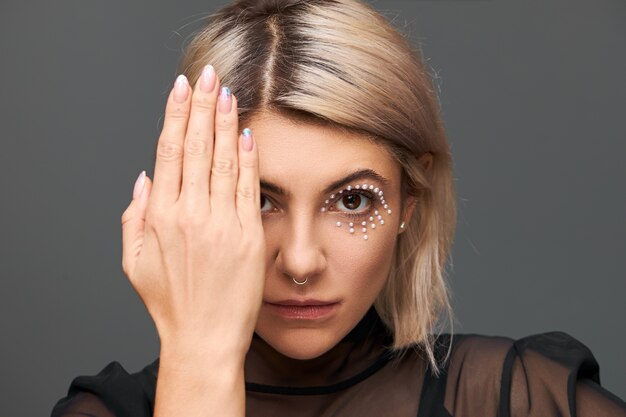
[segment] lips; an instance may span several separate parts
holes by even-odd
[[[312,299],[289,299],[273,302],[266,302],[266,306],[272,314],[282,319],[291,320],[317,320],[315,321],[327,320],[337,313],[340,304],[339,301],[327,301]]]
[[[285,300],[271,302],[267,302],[268,304],[288,306],[301,306],[299,307],[308,306],[320,306],[329,305],[337,303],[337,301],[324,301],[313,299],[295,300],[297,299],[289,299]]]

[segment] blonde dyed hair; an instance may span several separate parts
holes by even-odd
[[[434,343],[445,315],[452,327],[454,321],[445,274],[445,267],[454,235],[456,212],[451,157],[432,82],[419,53],[404,36],[389,23],[384,16],[365,3],[357,0],[238,0],[209,16],[206,25],[197,31],[186,46],[178,69],[194,85],[204,66],[209,63],[215,67],[223,85],[231,86],[238,99],[240,126],[262,112],[274,112],[298,121],[327,125],[362,135],[386,147],[402,168],[402,200],[410,196],[417,200],[415,211],[404,232],[399,235],[389,276],[374,305],[382,320],[394,335],[393,350],[402,354],[409,348],[416,348],[425,354],[434,373],[438,374],[441,361],[434,355]],[[416,159],[427,152],[433,155],[432,165],[426,172]]]

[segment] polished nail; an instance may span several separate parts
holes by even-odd
[[[186,77],[182,74],[177,77],[175,82],[174,91],[174,101],[178,103],[183,103],[187,99],[189,88],[189,83]]]
[[[201,78],[200,84],[200,88],[203,92],[208,93],[212,92],[215,86],[216,77],[215,76],[215,71],[213,66],[209,64],[204,67]]]
[[[219,110],[221,113],[228,114],[230,111],[232,106],[230,105],[232,104],[231,91],[229,87],[222,87],[221,90],[219,98]]]
[[[140,196],[145,184],[146,172],[145,170],[140,173],[140,174],[137,179],[134,186],[133,195],[133,199],[137,199]]]
[[[244,150],[249,151],[251,151],[253,147],[252,137],[252,133],[251,129],[247,128],[246,127],[243,131],[243,137],[242,135],[243,142],[243,146]]]

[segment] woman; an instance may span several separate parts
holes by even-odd
[[[123,215],[123,269],[153,318],[161,341],[160,358],[132,376],[114,361],[95,376],[76,377],[67,395],[57,403],[51,415],[140,416],[206,415],[235,416],[558,416],[626,416],[626,404],[599,386],[598,365],[588,348],[565,333],[555,332],[531,336],[516,341],[502,337],[438,334],[442,317],[452,319],[443,270],[453,237],[455,213],[451,158],[431,82],[416,51],[377,12],[358,0],[242,0],[217,11],[187,47],[178,77],[167,101],[165,122],[157,148],[153,183],[143,171],[136,183],[131,203]]]

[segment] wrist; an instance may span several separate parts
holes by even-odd
[[[219,409],[220,415],[245,416],[245,385],[243,361],[236,355],[204,349],[199,350],[195,347],[167,345],[161,348],[157,380],[154,415],[161,417],[174,415],[206,415],[206,409]]]
[[[230,371],[236,373],[239,369],[243,370],[245,355],[234,349],[225,349],[221,347],[217,348],[213,346],[202,344],[162,344],[160,350],[159,363],[160,367],[165,367],[174,372],[192,373],[197,372],[202,372],[206,369]]]
[[[248,337],[240,337],[240,332],[232,332],[210,335],[200,335],[194,331],[187,331],[174,334],[159,334],[160,346],[160,354],[171,361],[184,363],[188,361],[200,362],[211,361],[224,363],[230,366],[240,363],[242,366],[250,346],[252,335]]]

